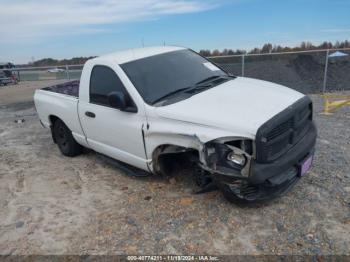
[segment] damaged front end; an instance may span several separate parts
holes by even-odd
[[[263,185],[256,186],[252,184],[250,180],[251,168],[255,153],[253,140],[241,138],[223,138],[205,143],[198,165],[204,172],[197,171],[197,175],[199,172],[202,176],[206,177],[210,176],[211,182],[219,187],[223,192],[226,198],[233,202],[250,202],[262,200],[271,196],[271,192],[268,192]]]
[[[287,192],[300,178],[310,170],[312,163],[317,134],[316,128],[312,118],[312,104],[310,99],[306,97],[297,102],[268,121],[259,128],[256,135],[255,140],[240,138],[231,138],[219,139],[206,143],[203,148],[199,163],[199,167],[207,172],[220,188],[228,199],[235,202],[256,202],[268,200],[282,195]]]
[[[184,134],[167,132],[166,138],[169,143],[158,146],[159,139],[157,139],[157,149],[153,151],[151,169],[156,173],[168,174],[177,166],[181,166],[187,161],[195,163],[196,169],[194,173],[195,180],[201,189],[198,193],[210,191],[217,185],[229,201],[242,203],[259,202],[272,199],[284,194],[305,174],[310,170],[312,162],[317,133],[312,117],[312,101],[305,96],[267,121],[258,128],[255,135],[247,132],[247,137],[240,135],[235,136],[230,133],[219,132],[215,133],[211,130],[205,129],[198,133]],[[209,134],[218,138],[213,139],[202,134]],[[173,164],[177,161],[180,165]]]
[[[200,173],[208,180],[208,175],[212,180],[211,182],[218,186],[223,192],[225,197],[232,202],[240,202],[244,203],[251,202],[258,202],[272,199],[279,196],[288,191],[298,180],[298,175],[297,168],[293,167],[282,173],[267,179],[262,182],[255,180],[256,174],[252,174],[257,170],[252,169],[256,166],[254,146],[253,141],[248,139],[239,139],[235,140],[219,139],[205,144],[201,158],[198,164],[199,168],[206,172]]]

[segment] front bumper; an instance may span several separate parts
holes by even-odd
[[[251,168],[249,179],[249,182],[253,184],[260,184],[268,180],[285,172],[292,167],[297,165],[301,163],[308,155],[313,154],[314,148],[316,142],[317,132],[314,123],[312,123],[311,127],[305,136],[285,154],[272,163],[258,163],[253,161]]]
[[[227,176],[220,174],[215,179],[226,185],[232,192],[235,196],[244,201],[251,202],[273,199],[282,195],[289,191],[292,187],[300,179],[299,166],[304,159],[313,154],[317,135],[317,131],[313,122],[311,127],[305,136],[285,154],[273,162],[269,163],[259,163],[255,161],[251,162],[250,174],[249,177],[239,179],[235,176]]]

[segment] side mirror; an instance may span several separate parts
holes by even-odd
[[[124,93],[120,92],[112,92],[108,94],[108,101],[110,106],[114,108],[119,109],[122,111],[126,109],[127,107],[127,99]]]

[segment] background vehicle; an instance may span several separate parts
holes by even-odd
[[[61,68],[53,68],[46,71],[49,73],[54,73],[65,72],[65,70]]]
[[[10,63],[0,63],[0,85],[15,84],[19,83],[16,75],[12,73],[11,69],[15,67],[14,64]]]
[[[40,120],[44,126],[51,128],[53,138],[65,156],[74,156],[80,154],[84,146],[150,173],[159,174],[167,174],[175,162],[187,160],[196,165],[195,177],[203,192],[209,190],[214,186],[218,186],[229,200],[239,202],[251,202],[267,200],[287,192],[311,167],[314,147],[316,139],[316,129],[312,119],[312,104],[310,99],[302,94],[282,86],[267,82],[246,78],[231,76],[217,66],[190,50],[179,47],[153,47],[120,52],[92,59],[85,64],[80,82],[75,81],[42,89],[35,92],[34,100]]]

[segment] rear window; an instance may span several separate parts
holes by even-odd
[[[92,103],[109,106],[108,95],[112,92],[116,91],[125,92],[124,86],[119,78],[115,72],[110,67],[97,65],[93,69],[91,74],[90,85],[90,102]]]

